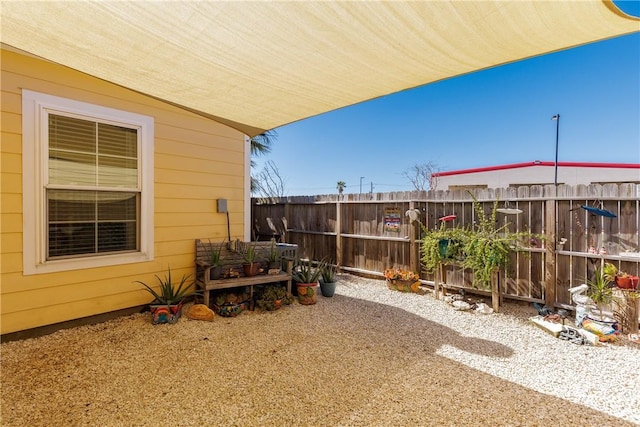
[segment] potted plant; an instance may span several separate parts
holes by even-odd
[[[258,254],[254,246],[247,244],[242,253],[245,262],[243,265],[245,276],[254,276],[258,274],[259,270],[260,264],[257,260],[258,258]]]
[[[235,317],[244,311],[249,305],[250,295],[244,290],[240,292],[232,292],[224,291],[220,292],[215,295],[213,308],[216,313],[217,314],[223,317]]]
[[[321,292],[324,297],[331,297],[335,294],[336,284],[337,266],[331,263],[325,262],[321,272],[320,282],[320,286]]]
[[[211,266],[210,271],[210,279],[215,280],[221,278],[222,268],[222,257],[221,253],[224,241],[217,245],[215,245],[209,242],[210,246],[210,257],[209,261]]]
[[[302,260],[298,259],[292,273],[292,276],[296,283],[298,298],[299,303],[303,305],[311,305],[317,303],[317,294],[318,280],[322,274],[323,262],[322,262],[316,267],[312,266],[311,260]]]
[[[384,271],[384,275],[389,289],[404,292],[410,292],[419,293],[419,285],[420,287],[419,275],[411,271],[398,268],[389,268]]]
[[[281,258],[280,253],[277,249],[275,239],[271,239],[271,245],[268,252],[267,256],[269,272],[271,274],[275,274],[280,272],[281,268]]]
[[[291,295],[287,293],[286,288],[278,284],[268,284],[258,290],[256,302],[258,307],[263,310],[270,311],[274,311],[280,309],[283,304],[287,305],[291,303],[293,299]]]
[[[586,294],[598,308],[599,316],[600,321],[604,320],[604,311],[612,301],[613,297],[613,290],[612,292],[613,283],[604,273],[604,271],[600,269],[596,269],[593,278],[585,281],[588,287]]]
[[[618,272],[614,279],[617,286],[621,289],[634,290],[637,288],[639,279],[638,276],[634,276],[629,274],[625,272]]]
[[[616,281],[616,277],[619,273],[618,269],[614,264],[607,262],[603,264],[602,269],[602,273],[605,279],[606,279],[611,282],[615,282]]]
[[[613,282],[619,289],[635,290],[638,285],[638,277],[619,270],[614,264],[608,262],[603,264],[602,271],[604,278],[610,282]]]
[[[491,215],[486,215],[480,203],[473,196],[473,208],[476,215],[476,226],[472,229],[455,227],[449,229],[443,221],[439,229],[431,231],[423,229],[424,235],[421,246],[421,261],[424,269],[431,274],[442,263],[457,261],[465,268],[472,269],[474,276],[474,285],[484,289],[490,288],[494,271],[504,269],[510,264],[512,251],[521,251],[526,247],[530,247],[533,239],[538,246],[545,236],[527,232],[509,232],[509,223],[496,227],[499,200],[495,200]]]
[[[184,300],[197,294],[200,292],[192,288],[195,282],[193,280],[189,281],[190,275],[183,275],[178,285],[174,285],[172,281],[171,271],[168,267],[168,273],[162,280],[157,274],[155,276],[160,286],[159,292],[147,284],[141,281],[134,281],[142,284],[145,288],[155,299],[150,305],[150,310],[152,314],[152,324],[167,323],[176,323],[180,317]]]
[[[458,227],[448,228],[444,220],[438,229],[434,230],[426,230],[423,226],[423,237],[421,245],[421,262],[426,272],[433,273],[441,263],[453,261],[461,261],[463,258],[463,249],[464,243],[468,234],[468,230]]]

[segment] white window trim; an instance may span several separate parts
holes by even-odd
[[[23,274],[27,275],[65,271],[149,261],[154,259],[154,214],[153,210],[154,192],[153,162],[154,150],[154,121],[153,117],[95,105],[23,89],[22,94],[22,158],[23,194]],[[140,152],[141,159],[140,168],[140,251],[133,252],[67,259],[46,260],[46,233],[47,229],[45,207],[46,194],[44,188],[44,180],[47,176],[46,164],[48,157],[44,151],[48,145],[42,121],[46,110],[53,110],[86,116],[88,120],[103,119],[132,125],[139,128],[141,137]]]

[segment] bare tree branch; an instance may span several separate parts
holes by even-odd
[[[272,198],[277,198],[284,197],[285,193],[285,183],[277,167],[273,161],[268,160],[262,170],[255,176],[254,181],[257,187],[251,191],[259,197]]]
[[[431,161],[423,163],[416,164],[404,171],[402,175],[410,181],[416,191],[420,191],[433,190],[437,190],[437,178],[432,179],[432,175],[439,170],[438,165]]]

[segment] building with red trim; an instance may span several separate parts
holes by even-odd
[[[529,185],[541,185],[554,184],[555,176],[555,162],[537,161],[440,172],[433,173],[431,177],[431,188],[439,190],[454,190],[480,188],[499,188],[514,187]],[[557,182],[564,185],[622,183],[640,183],[640,163],[598,163],[576,162],[557,162]]]

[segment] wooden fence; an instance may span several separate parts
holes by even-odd
[[[417,272],[427,281],[433,281],[434,277],[421,271],[419,263],[420,236],[424,229],[430,230],[440,226],[439,218],[456,214],[455,226],[474,226],[473,197],[480,202],[486,214],[490,214],[497,200],[500,207],[517,208],[523,212],[518,215],[498,214],[498,225],[507,224],[510,231],[528,231],[546,236],[544,240],[532,242],[524,253],[513,252],[511,266],[502,274],[505,279],[501,289],[505,297],[569,307],[571,303],[568,288],[582,283],[604,262],[610,262],[629,274],[640,275],[640,184],[607,184],[583,186],[525,186],[516,188],[475,190],[471,193],[464,191],[413,192],[316,196],[301,196],[278,199],[253,199],[252,214],[256,238],[268,238],[274,235],[283,241],[299,244],[299,256],[315,259],[330,258],[344,270],[379,276],[388,267],[401,267]],[[450,286],[473,288],[472,273],[455,266],[447,266],[445,283]],[[581,207],[595,207],[608,210],[617,216],[613,218],[597,215]],[[405,212],[417,209],[419,222],[411,222]]]

